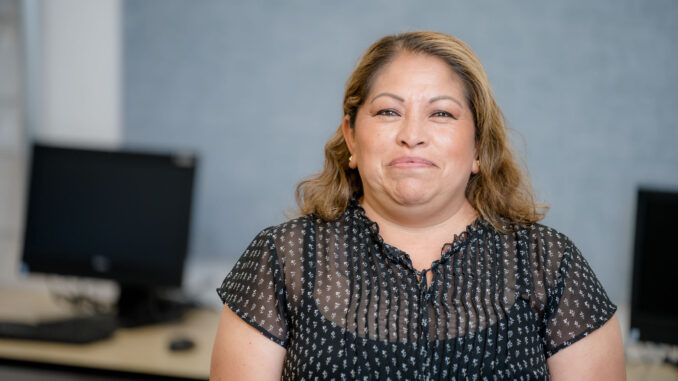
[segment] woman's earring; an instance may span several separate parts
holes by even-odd
[[[352,162],[353,158],[353,157],[354,156],[350,155],[348,160],[349,164]]]

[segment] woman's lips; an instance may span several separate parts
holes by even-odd
[[[394,168],[425,168],[434,167],[435,165],[430,161],[420,157],[400,157],[390,162],[387,166]]]

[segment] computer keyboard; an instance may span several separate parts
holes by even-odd
[[[0,338],[20,339],[46,341],[80,344],[89,343],[109,337],[114,332],[117,327],[117,322],[115,316],[111,315],[98,315],[96,316],[77,317],[58,320],[45,321],[37,323],[4,322],[0,322]]]

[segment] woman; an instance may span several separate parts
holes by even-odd
[[[217,291],[225,304],[213,351],[212,370],[213,379],[425,380],[470,379],[625,379],[620,330],[613,305],[581,254],[567,237],[536,222],[543,217],[543,209],[535,205],[527,180],[521,173],[508,145],[504,118],[493,99],[487,77],[478,59],[464,43],[450,36],[432,32],[414,32],[382,38],[367,50],[346,84],[343,122],[327,144],[324,171],[298,185],[297,198],[303,216],[259,233]]]

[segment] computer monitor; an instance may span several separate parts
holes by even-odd
[[[641,189],[638,192],[632,291],[631,316],[631,335],[640,340],[678,345],[678,305],[676,295],[678,295],[678,246],[675,239],[678,232],[678,192]]]
[[[77,148],[34,144],[32,148],[22,260],[23,267],[31,272],[111,279],[120,284],[118,311],[123,325],[136,325],[164,319],[175,314],[159,302],[156,291],[161,288],[181,286],[185,259],[187,255],[194,180],[197,160],[195,156]]]

